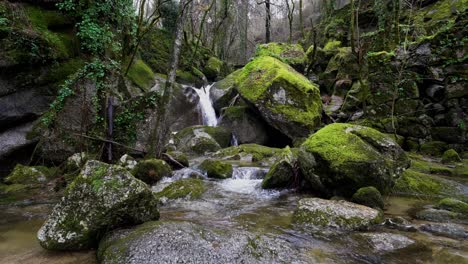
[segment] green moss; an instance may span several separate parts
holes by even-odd
[[[452,198],[444,198],[437,203],[436,208],[441,209],[442,209],[458,213],[464,215],[468,218],[468,204],[462,201]]]
[[[262,182],[262,189],[281,188],[285,188],[290,186],[293,182],[295,174],[294,169],[295,158],[290,148],[286,147],[279,156],[276,162],[272,166],[266,175]]]
[[[303,49],[301,45],[297,44],[293,44],[279,43],[272,42],[272,43],[263,44],[257,46],[255,56],[259,57],[262,56],[268,56],[273,57],[283,62],[292,66],[297,69],[304,67],[307,59]]]
[[[319,88],[289,66],[274,58],[267,56],[263,56],[255,59],[244,67],[237,77],[238,90],[243,97],[252,102],[266,101],[270,101],[272,96],[270,88],[273,86],[278,86],[284,89],[287,97],[295,100],[295,104],[273,104],[271,103],[266,105],[272,112],[283,115],[288,120],[305,125],[312,129],[320,123],[321,111],[322,104],[319,95]]]
[[[252,155],[252,159],[254,162],[259,161],[263,161],[263,160],[277,156],[282,151],[281,149],[273,148],[268,147],[255,144],[245,144],[238,146],[234,146],[220,150],[214,155],[217,157],[223,157],[223,158],[227,157]]]
[[[210,57],[208,60],[204,69],[204,72],[207,78],[213,79],[217,77],[221,77],[223,76],[223,72],[224,62],[219,59],[215,57]]]
[[[148,159],[150,160],[145,160],[138,163],[132,171],[132,174],[137,178],[148,184],[153,184],[157,182],[164,177],[170,176],[172,171],[171,168],[165,161],[156,159]]]
[[[384,202],[382,197],[379,191],[374,187],[370,186],[371,187],[364,187],[359,189],[352,197],[351,201],[355,203],[361,204],[367,206],[378,209],[383,209],[384,207]]]
[[[81,58],[78,57],[76,58],[71,59],[58,63],[52,67],[50,71],[43,80],[44,82],[49,83],[62,84],[63,81],[67,80],[69,76],[76,73],[78,70],[82,69],[85,64],[85,60]]]
[[[187,167],[189,166],[189,160],[187,155],[181,152],[177,151],[170,151],[166,153],[168,155],[181,164]]]
[[[214,178],[221,179],[231,178],[233,170],[232,165],[218,160],[214,160],[206,159],[200,165],[200,169],[206,172],[208,177],[210,178]]]
[[[458,153],[453,149],[448,149],[450,150],[445,151],[442,156],[442,163],[447,163],[460,162],[462,161]]]
[[[420,152],[424,154],[434,156],[438,156],[442,155],[444,151],[448,149],[448,147],[446,143],[441,141],[429,141],[431,142],[423,143],[420,147]]]
[[[44,183],[51,179],[57,175],[58,169],[56,168],[49,168],[42,166],[37,166],[31,167],[18,164],[10,174],[10,175],[5,178],[6,183],[30,185],[35,184]]]
[[[456,166],[453,172],[453,175],[460,177],[468,178],[468,165],[465,159],[465,163],[464,164],[460,164]]]
[[[128,78],[136,85],[145,91],[148,91],[151,87],[154,82],[155,75],[149,66],[142,60],[136,60],[132,65],[129,70],[128,74]]]
[[[330,40],[324,45],[323,50],[326,52],[330,52],[338,50],[338,49],[341,45],[341,41],[335,40]]]
[[[179,199],[181,198],[196,199],[200,198],[203,193],[204,193],[206,189],[202,180],[198,179],[194,179],[188,178],[190,179],[182,179],[175,182],[166,187],[160,192],[156,193],[156,198],[160,199],[164,197],[168,199]]]

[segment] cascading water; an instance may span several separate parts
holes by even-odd
[[[203,125],[212,126],[217,126],[218,122],[215,111],[212,104],[210,97],[210,91],[211,87],[215,84],[213,84],[202,87],[201,89],[193,88],[196,92],[200,98],[199,105],[203,118]]]

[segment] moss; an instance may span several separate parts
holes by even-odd
[[[132,174],[137,178],[148,184],[153,184],[159,181],[161,178],[170,176],[172,171],[171,168],[165,161],[156,159],[148,159],[150,160],[145,160],[138,163],[132,171]]]
[[[142,60],[136,60],[132,65],[129,70],[128,74],[128,78],[136,85],[140,88],[145,91],[148,91],[151,87],[154,82],[155,75],[149,66]]]
[[[68,79],[69,76],[75,73],[79,70],[82,69],[86,61],[82,58],[77,57],[77,58],[70,59],[53,65],[51,69],[44,78],[43,81],[47,83],[53,83],[58,84],[56,85],[62,84],[63,81]]]
[[[420,148],[420,152],[427,155],[435,156],[439,156],[443,154],[443,152],[447,150],[448,148],[447,144],[445,142],[439,141],[432,141],[425,143],[421,144]]]
[[[234,146],[220,150],[214,155],[217,157],[223,157],[223,158],[227,157],[252,155],[252,159],[255,163],[255,161],[262,161],[269,158],[275,157],[281,153],[281,149],[273,148],[268,147],[255,144],[244,144],[239,146]]]
[[[352,197],[351,201],[355,203],[361,204],[367,206],[378,209],[383,209],[384,207],[384,202],[382,197],[379,191],[374,187],[370,186],[371,187],[364,187],[359,189]]]
[[[177,151],[170,151],[166,153],[172,158],[178,162],[182,165],[186,167],[190,166],[189,165],[189,160],[187,155],[181,152]]]
[[[242,70],[237,77],[238,89],[242,96],[251,102],[259,102],[266,101],[266,107],[274,113],[283,115],[285,119],[304,125],[311,129],[315,128],[320,123],[322,103],[320,99],[318,87],[289,66],[274,58],[266,56],[262,56],[247,64]],[[285,90],[287,97],[296,102],[293,105],[289,104],[271,103],[271,87],[278,86]]]
[[[295,159],[291,150],[289,147],[286,147],[279,156],[276,162],[272,166],[266,175],[262,182],[262,189],[281,188],[285,188],[290,186],[293,182],[295,174],[294,171],[294,167]]]
[[[323,50],[326,52],[330,52],[337,51],[338,49],[341,45],[341,41],[335,40],[330,40],[324,45]]]
[[[453,175],[460,177],[468,178],[468,164],[466,164],[466,160],[464,164],[460,164],[456,166],[453,172]]]
[[[172,183],[168,186],[164,188],[161,192],[156,193],[156,198],[160,199],[164,197],[168,199],[179,199],[181,198],[196,199],[200,198],[203,193],[204,193],[206,189],[202,180],[198,179],[194,179],[188,178],[190,179],[182,179]]]
[[[34,184],[44,183],[57,175],[58,169],[56,168],[49,168],[42,166],[37,166],[31,167],[18,164],[10,174],[10,175],[5,178],[5,181],[8,183],[29,185]]]
[[[196,153],[204,153],[204,149],[203,149],[205,145],[210,148],[206,150],[216,151],[219,146],[223,147],[229,146],[231,137],[231,132],[222,127],[198,126],[188,127],[183,129],[176,134],[176,140],[179,141],[197,136],[197,132],[202,132],[206,133],[216,141],[214,142],[209,138],[203,137],[199,137],[200,141],[199,147],[201,152]],[[212,145],[214,143],[220,144],[217,147]]]
[[[211,79],[215,79],[217,77],[223,77],[223,76],[225,72],[223,68],[224,66],[224,62],[219,59],[215,57],[210,57],[208,60],[204,69],[204,72],[207,78]]]
[[[452,198],[444,198],[437,203],[435,207],[437,208],[454,212],[464,215],[468,218],[468,204],[462,201]]]
[[[413,24],[418,26],[416,29],[420,35],[430,35],[440,28],[445,24],[449,24],[454,22],[456,13],[463,13],[467,8],[467,4],[466,0],[439,0],[441,1],[436,1],[432,4],[416,10],[412,17],[414,20]]]
[[[217,81],[214,87],[215,87],[218,89],[225,90],[230,89],[236,86],[236,82],[239,75],[241,74],[242,70],[243,69],[239,69],[230,74],[225,78],[222,80],[218,82]]]
[[[442,163],[449,163],[460,162],[462,161],[458,153],[453,149],[448,149],[450,150],[445,151],[442,156]]]
[[[206,172],[208,177],[211,178],[224,179],[232,177],[233,170],[232,165],[218,160],[214,160],[206,159],[200,165],[200,169]]]
[[[272,42],[272,43],[263,44],[257,46],[255,56],[259,57],[262,56],[268,56],[273,57],[289,65],[290,65],[299,70],[304,67],[307,59],[303,49],[301,45],[297,44],[293,44],[279,43]]]

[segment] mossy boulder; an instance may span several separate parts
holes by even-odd
[[[355,203],[363,205],[377,209],[383,209],[384,207],[384,202],[382,197],[380,193],[376,188],[371,186],[372,187],[364,187],[359,189],[352,197],[351,201]]]
[[[450,150],[445,151],[442,156],[442,163],[453,163],[460,162],[462,161],[458,153],[453,149],[448,149]]]
[[[257,110],[265,121],[271,126],[275,128],[291,139],[295,138],[308,136],[312,130],[320,124],[322,105],[318,86],[312,83],[305,77],[286,64],[272,57],[266,56],[260,56],[249,63],[241,70],[236,79],[237,85],[237,89],[242,98]]]
[[[420,152],[423,154],[434,156],[439,156],[443,154],[448,148],[448,147],[447,143],[440,141],[431,141],[429,142],[428,142],[421,144],[420,148]]]
[[[205,66],[203,70],[204,75],[210,80],[215,80],[224,77],[228,71],[227,66],[223,61],[215,57],[210,57],[207,61]]]
[[[203,180],[199,179],[187,178],[189,179],[183,179],[176,181],[172,183],[166,187],[160,192],[156,193],[156,196],[158,199],[166,201],[166,200],[183,199],[196,199],[200,198],[203,193],[204,193],[206,189],[204,185]]]
[[[189,154],[204,154],[207,152],[214,152],[222,148],[229,146],[231,138],[231,133],[224,128],[220,127],[198,126],[193,126],[184,129],[180,131],[175,135],[174,140],[175,145],[177,150]]]
[[[254,144],[242,144],[244,145],[234,146],[220,150],[214,154],[215,157],[223,159],[236,160],[240,160],[254,162],[273,163],[276,156],[280,154],[282,150],[278,148],[272,148],[260,145]]]
[[[136,178],[141,180],[146,183],[151,185],[156,183],[164,177],[168,177],[171,176],[172,169],[165,161],[157,159],[149,159],[138,162],[131,172]]]
[[[163,159],[174,169],[180,169],[184,167],[189,167],[189,161],[188,157],[185,153],[178,151],[170,151],[164,154],[163,157]]]
[[[223,109],[223,112],[219,126],[224,127],[233,133],[236,137],[239,144],[248,144],[253,143],[257,144],[264,145],[268,143],[270,139],[269,137],[272,133],[270,127],[260,118],[247,106],[231,106]]]
[[[95,247],[104,233],[118,227],[138,224],[159,218],[159,212],[157,206],[158,201],[146,184],[135,178],[125,169],[119,166],[115,166],[91,160],[87,163],[79,176],[67,188],[64,196],[54,209],[38,232],[37,237],[42,247],[52,250],[80,250]]]
[[[222,161],[216,160],[206,159],[200,164],[199,168],[207,173],[208,178],[224,179],[232,177],[233,169],[231,164]]]
[[[340,201],[319,199],[320,198],[306,198],[300,200],[297,208],[294,213],[293,220],[296,223],[321,227],[335,228],[345,230],[358,230],[365,229],[374,224],[379,224],[382,220],[382,213],[378,210],[373,209],[365,206],[356,204],[341,200]]]
[[[5,178],[5,182],[11,184],[22,184],[27,186],[31,186],[44,184],[50,180],[57,175],[58,169],[56,168],[49,168],[42,166],[27,166],[18,164],[9,175]]]
[[[441,200],[436,204],[435,208],[440,209],[446,210],[454,212],[465,215],[468,219],[468,204],[462,201],[452,198],[445,198]]]
[[[329,196],[336,195],[341,195],[346,197],[350,197],[360,188],[370,186],[377,188],[381,193],[385,194],[389,192],[394,185],[395,181],[404,170],[410,166],[410,160],[398,144],[390,138],[374,129],[362,126],[350,124],[334,123],[323,128],[308,138],[301,146],[305,151],[311,153],[317,162],[315,172],[308,172],[319,175],[321,183],[329,190],[324,194]]]
[[[294,44],[280,43],[270,42],[272,43],[262,44],[257,46],[255,56],[259,57],[262,56],[268,56],[273,57],[291,66],[295,69],[299,71],[303,71],[307,61],[306,55],[304,50],[300,44]]]
[[[144,91],[146,92],[149,91],[152,86],[155,82],[155,75],[152,70],[144,61],[140,59],[133,62],[128,72],[128,77],[132,82],[134,84]]]
[[[291,186],[294,181],[295,176],[295,172],[294,170],[296,158],[294,156],[290,148],[286,147],[280,155],[277,160],[272,166],[269,171],[266,175],[262,182],[262,188],[264,189],[279,188],[283,188]]]

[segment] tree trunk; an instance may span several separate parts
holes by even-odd
[[[266,30],[265,35],[265,43],[267,43],[271,42],[271,39],[270,34],[271,36],[270,29],[271,15],[270,4],[270,0],[266,0],[265,3],[266,13],[265,30]]]

